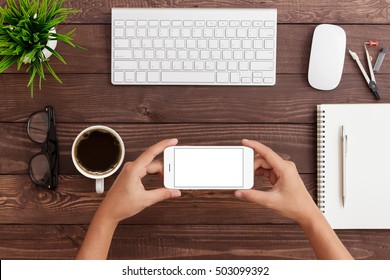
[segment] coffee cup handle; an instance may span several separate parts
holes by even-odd
[[[104,192],[104,178],[98,178],[100,179],[96,179],[96,186],[95,184],[96,189],[96,193],[101,194]]]

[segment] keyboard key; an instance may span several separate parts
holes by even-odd
[[[132,51],[130,50],[114,50],[114,57],[117,58],[132,58]]]
[[[258,29],[253,28],[249,28],[251,29],[248,29],[248,37],[251,38],[257,38],[258,36]]]
[[[206,61],[206,70],[215,70],[215,66],[216,66],[214,61]]]
[[[264,83],[270,84],[274,83],[274,79],[271,77],[267,77],[263,79]]]
[[[220,48],[222,49],[226,49],[230,48],[230,41],[228,40],[220,40]]]
[[[253,80],[253,83],[262,83],[262,78],[253,78],[252,82]]]
[[[195,60],[197,60],[199,57],[199,51],[197,50],[193,50],[189,51],[189,58]]]
[[[128,48],[129,46],[129,40],[127,39],[115,39],[114,42],[114,46],[117,48]]]
[[[114,82],[123,82],[124,80],[124,73],[122,72],[114,72]]]
[[[162,20],[160,24],[162,27],[166,27],[170,26],[170,21],[168,20]]]
[[[229,25],[228,21],[224,20],[220,21],[218,21],[218,26],[223,27],[227,27]]]
[[[254,49],[262,49],[263,47],[263,40],[258,39],[253,41],[254,47],[253,45]]]
[[[239,83],[240,81],[240,74],[238,72],[234,72],[230,74],[230,81],[233,83]]]
[[[147,26],[147,21],[145,20],[138,20],[137,22],[137,26],[142,27],[143,27]]]
[[[263,26],[263,22],[261,21],[253,21],[253,26],[256,27],[262,27]]]
[[[136,81],[139,82],[145,82],[146,80],[146,72],[137,72],[136,77]]]
[[[274,21],[265,21],[264,24],[265,27],[274,27],[275,23]]]
[[[229,61],[228,64],[228,70],[238,70],[238,63],[235,61]]]
[[[135,82],[135,72],[125,72],[125,81],[128,82]]]
[[[136,31],[137,37],[145,37],[146,35],[146,29],[144,28],[137,28],[137,33]]]
[[[160,80],[160,73],[158,72],[148,72],[147,75],[147,81],[150,82],[159,82]]]
[[[175,44],[176,48],[182,49],[180,48],[185,48],[185,40],[183,39],[177,39],[176,41],[175,39]]]
[[[160,68],[160,61],[151,61],[150,64],[150,69],[155,70],[161,69]]]
[[[241,77],[241,82],[244,83],[250,83],[251,82],[251,78],[247,77],[243,77],[242,79]]]
[[[136,21],[134,20],[126,20],[126,26],[136,26]]]
[[[217,82],[220,83],[225,83],[229,82],[229,73],[227,72],[218,72],[217,75]]]
[[[187,20],[186,19],[183,23],[184,26],[187,27],[192,27],[194,25],[193,21]]]
[[[167,58],[170,59],[175,59],[176,57],[176,51],[174,50],[171,50],[167,51]]]
[[[124,35],[124,29],[122,28],[115,28],[114,32],[114,36],[117,37],[123,37]]]
[[[268,51],[256,51],[256,59],[261,60],[270,60],[274,58],[274,55],[272,50]]]
[[[252,40],[250,40],[244,39],[246,40],[242,40],[242,44],[243,44],[242,48],[245,49],[252,49]]]
[[[239,27],[240,26],[240,22],[236,20],[232,20],[234,21],[230,21],[230,26],[233,27]]]
[[[139,61],[139,63],[138,68],[142,70],[148,70],[149,66],[149,61]]]
[[[186,70],[192,70],[194,67],[194,63],[191,61],[184,61],[183,65],[183,69]]]
[[[254,59],[254,51],[245,51],[245,52],[244,56],[246,60],[250,60]]]
[[[272,71],[273,69],[273,62],[271,61],[258,61],[256,62],[251,62],[250,65],[250,69],[253,71]]]
[[[172,26],[177,27],[183,26],[182,25],[182,21],[178,20],[174,20],[173,22],[172,20]]]
[[[195,61],[194,68],[196,70],[203,70],[204,68],[204,62],[202,61]]]
[[[241,47],[241,40],[231,40],[231,48],[234,49],[240,49]]]
[[[171,68],[171,62],[169,61],[162,61],[161,64],[161,68],[164,70],[170,70]]]
[[[204,27],[205,26],[205,22],[204,21],[200,21],[198,20],[196,21],[195,22],[195,26],[198,27]]]
[[[183,66],[183,65],[182,61],[173,61],[172,64],[172,69],[175,70],[182,70]]]
[[[225,70],[227,69],[227,65],[226,61],[218,61],[217,64],[217,70]]]
[[[206,22],[206,26],[210,27],[214,27],[217,26],[217,22],[215,21],[210,21],[210,20]]]
[[[180,50],[178,53],[178,58],[182,60],[186,59],[188,58],[188,54],[187,50]]]
[[[137,48],[141,47],[141,40],[139,39],[131,39],[130,42],[131,42],[130,45],[132,48]]]
[[[151,20],[150,22],[149,20],[149,26],[151,27],[155,27],[159,26],[159,21],[155,20]]]
[[[133,55],[135,59],[142,59],[143,57],[143,50],[134,50]]]
[[[136,32],[135,28],[126,28],[126,37],[135,37]]]
[[[171,83],[211,83],[215,82],[215,76],[214,72],[194,72],[190,71],[192,72],[162,72],[162,82]]]
[[[238,29],[237,30],[237,37],[240,38],[246,38],[247,36],[247,29],[240,28]]]
[[[266,39],[268,40],[264,40],[264,48],[267,49],[273,49],[274,47],[274,40],[270,39]]]
[[[229,28],[227,29],[226,30],[226,37],[229,38],[235,38],[236,36],[236,30],[234,29]]]
[[[148,33],[148,37],[157,37],[158,35],[158,29],[156,28],[149,28],[147,32]]]
[[[115,61],[114,64],[114,69],[117,70],[136,70],[138,68],[138,64],[137,61]]]
[[[124,26],[125,25],[125,21],[123,20],[115,20],[114,22],[114,26]]]
[[[274,29],[260,29],[260,33],[259,36],[263,38],[267,38],[274,37]]]
[[[251,26],[251,22],[247,20],[243,20],[245,21],[241,21],[241,26],[244,27],[250,27]]]

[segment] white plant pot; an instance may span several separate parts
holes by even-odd
[[[55,49],[57,45],[57,40],[49,40],[46,45],[47,46],[54,50],[55,50]],[[44,48],[42,52],[45,58],[49,58],[52,54],[50,51],[45,48]],[[56,33],[56,29],[54,27],[48,32],[51,33]]]

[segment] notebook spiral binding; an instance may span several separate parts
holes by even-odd
[[[325,111],[318,107],[317,110],[317,186],[318,184],[317,191],[317,204],[322,213],[325,213],[325,182],[326,178],[325,169],[325,128],[326,124],[325,115]]]

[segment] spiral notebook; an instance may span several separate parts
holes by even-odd
[[[390,229],[390,104],[341,104],[327,105],[317,105],[317,153],[318,173],[317,177],[318,193],[318,205],[333,228],[338,229]],[[343,137],[342,128],[346,128],[348,138],[346,151],[348,156],[344,158],[345,148],[342,141]],[[343,205],[344,159],[345,163],[346,194],[344,207]]]

